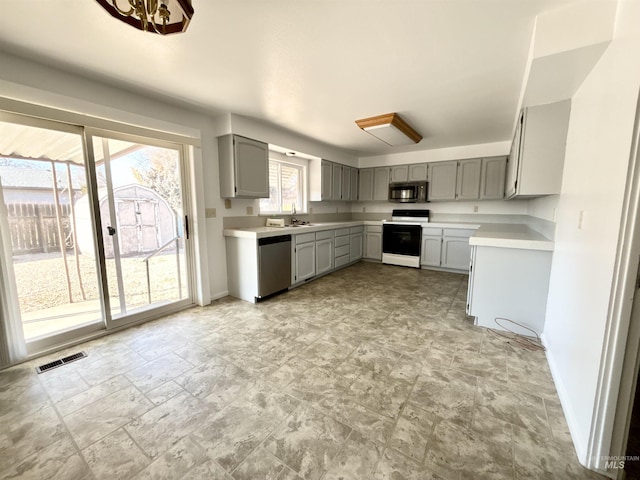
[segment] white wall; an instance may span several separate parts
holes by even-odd
[[[630,0],[619,2],[614,40],[573,98],[561,194],[554,207],[553,199],[531,202],[530,208],[544,210],[541,215],[548,216],[555,207],[557,224],[544,335],[550,363],[580,461],[586,464],[587,446],[590,433],[614,268],[636,103],[640,82],[640,2]],[[578,227],[582,211],[583,223]]]

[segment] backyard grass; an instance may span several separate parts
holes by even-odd
[[[67,281],[62,257],[52,258],[51,253],[20,258],[16,257],[14,267],[21,312],[26,313],[62,305],[69,304]],[[149,262],[149,275],[151,286],[151,302],[179,300],[177,268],[175,253],[167,253],[152,258]],[[130,257],[121,259],[125,298],[128,309],[148,305],[147,275],[143,257]],[[80,255],[78,263],[85,295],[83,298],[76,267],[76,258],[72,255],[67,255],[70,277],[72,302],[80,302],[86,300],[94,300],[99,298],[99,281],[96,272],[96,260],[91,257]],[[114,259],[109,259],[107,263],[108,289],[112,302],[117,302],[118,296],[117,278]],[[182,297],[187,295],[184,255],[181,255]]]

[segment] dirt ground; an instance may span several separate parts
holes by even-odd
[[[64,264],[61,255],[41,254],[14,258],[14,268],[21,310],[24,313],[70,303]],[[174,300],[179,299],[178,286],[178,279],[175,253],[169,253],[151,258],[149,262],[149,274],[151,285],[151,302]],[[99,298],[99,283],[95,258],[80,255],[78,263],[73,255],[68,255],[71,298],[73,302]],[[125,297],[129,308],[148,304],[148,297],[146,268],[141,256],[121,259]],[[108,289],[111,297],[118,297],[117,279],[114,259],[109,259],[107,263]],[[182,296],[186,295],[185,257],[181,254]]]

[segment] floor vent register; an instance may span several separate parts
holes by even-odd
[[[37,367],[35,371],[39,374],[53,369],[75,361],[87,357],[87,354],[83,351],[82,351],[48,363]]]

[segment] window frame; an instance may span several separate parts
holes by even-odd
[[[307,214],[308,210],[308,184],[309,180],[308,175],[309,170],[307,161],[303,159],[286,156],[274,151],[269,151],[269,169],[271,169],[271,162],[295,168],[299,170],[301,179],[299,185],[302,191],[298,193],[301,200],[300,205],[296,204],[296,214]],[[263,198],[259,203],[259,214],[267,216],[278,215],[292,215],[291,210],[284,210],[282,203],[282,177],[280,167],[278,170],[278,180],[279,184],[277,189],[279,209],[275,211],[263,210],[262,204]]]

